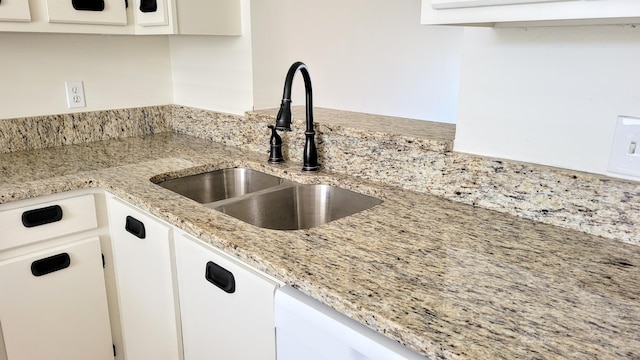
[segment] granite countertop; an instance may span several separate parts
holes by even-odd
[[[362,323],[432,358],[463,359],[549,359],[553,358],[596,359],[640,358],[640,254],[637,246],[540,223],[395,187],[369,183],[348,176],[328,173],[301,174],[299,164],[276,166],[266,164],[266,155],[183,135],[164,133],[149,136],[0,154],[0,203],[81,188],[100,187],[291,285]],[[233,166],[245,166],[303,183],[329,183],[381,198],[383,203],[369,210],[309,230],[283,231],[260,229],[205,207],[153,184],[148,179],[178,176]]]

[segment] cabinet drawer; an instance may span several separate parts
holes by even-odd
[[[47,202],[29,206],[21,207],[0,211],[0,229],[4,229],[0,234],[0,251],[7,249],[61,236],[97,228],[95,200],[92,194],[55,201]]]

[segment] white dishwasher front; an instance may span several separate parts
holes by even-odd
[[[423,356],[315,300],[290,286],[285,286],[278,289],[275,296],[275,313],[277,352],[277,360],[419,360],[425,360]]]

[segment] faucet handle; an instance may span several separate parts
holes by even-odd
[[[280,136],[277,132],[276,127],[272,125],[267,126],[271,129],[270,148],[270,153],[268,161],[270,163],[280,163],[285,161],[282,154],[282,140]]]

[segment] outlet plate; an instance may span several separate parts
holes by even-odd
[[[616,123],[616,128],[610,155],[608,171],[619,174],[627,175],[640,178],[640,118],[624,116],[619,116]]]
[[[65,83],[67,99],[68,108],[81,108],[86,107],[86,102],[84,93],[83,82],[81,81],[66,81]]]

